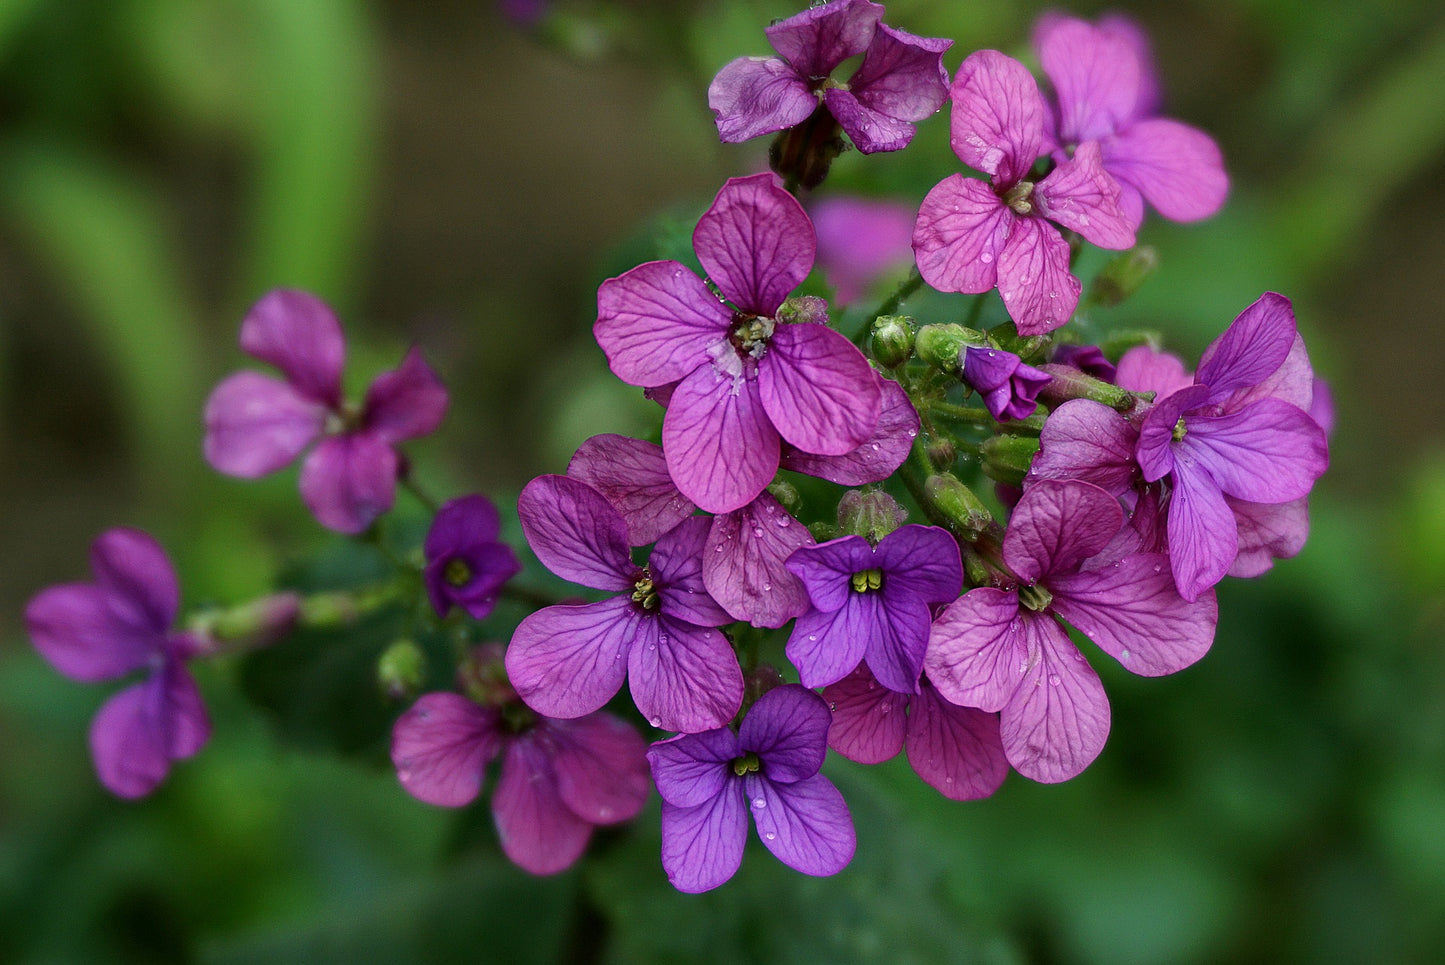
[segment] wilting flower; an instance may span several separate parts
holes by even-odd
[[[737,732],[725,727],[653,743],[647,754],[662,802],[662,864],[672,884],[682,892],[704,892],[727,882],[740,866],[746,842],[749,812],[765,846],[785,865],[809,875],[831,875],[841,870],[852,858],[856,842],[852,819],[840,792],[820,771],[825,758],[830,715],[827,704],[816,694],[797,685],[783,685],[766,692],[750,710]]]
[[[812,226],[800,205],[767,174],[729,180],[699,222],[693,236],[695,252],[721,298],[700,278],[676,261],[650,262],[603,283],[598,292],[599,315],[593,331],[615,374],[630,384],[652,388],[678,383],[670,393],[661,436],[668,472],[684,495],[708,512],[725,513],[746,505],[768,485],[778,468],[783,440],[813,455],[844,455],[868,440],[878,423],[881,403],[879,380],[861,353],[842,335],[804,313],[809,320],[790,322],[784,300],[811,270],[816,246]]]
[[[1033,413],[1039,393],[1049,384],[1051,377],[1045,372],[1023,363],[1017,355],[998,349],[967,345],[961,351],[961,364],[964,381],[981,395],[988,411],[999,421],[1023,419]]]
[[[425,566],[423,575],[429,598],[438,616],[445,617],[453,605],[460,607],[475,619],[483,619],[492,612],[500,588],[522,568],[512,548],[499,541],[500,521],[496,508],[485,496],[473,494],[448,501],[437,513],[428,531],[424,545]]]
[[[245,352],[280,369],[285,380],[249,371],[234,373],[214,389],[205,406],[205,458],[221,473],[253,479],[281,469],[314,444],[301,469],[300,488],[304,502],[322,525],[343,533],[359,533],[393,505],[400,461],[394,446],[403,441],[428,434],[440,424],[448,404],[447,392],[415,347],[409,351],[400,368],[380,375],[372,383],[359,410],[342,401],[340,380],[346,350],[339,322],[327,305],[313,295],[297,290],[275,290],[262,297],[243,320],[239,342]]]
[[[981,293],[997,288],[1021,335],[1039,335],[1059,327],[1070,319],[1079,299],[1082,284],[1069,271],[1069,247],[1058,228],[1071,229],[1101,248],[1126,249],[1134,244],[1134,230],[1118,208],[1119,186],[1102,168],[1098,143],[1089,140],[1042,178],[1033,173],[1034,163],[1045,151],[1047,109],[1034,80],[1022,64],[996,51],[978,51],[965,60],[953,80],[951,144],[960,161],[991,176],[990,183],[955,173],[934,187],[924,199],[915,227],[913,245],[921,277],[939,291]]]
[[[31,599],[24,613],[28,631],[37,650],[63,675],[82,682],[110,680],[143,670],[146,678],[110,697],[95,716],[89,734],[91,751],[101,784],[117,796],[133,798],[148,794],[166,778],[172,761],[193,757],[208,740],[211,728],[197,685],[185,664],[202,649],[202,642],[190,634],[171,630],[179,609],[179,588],[174,568],[157,542],[143,531],[121,528],[105,531],[91,546],[91,564],[95,582],[50,586]]]

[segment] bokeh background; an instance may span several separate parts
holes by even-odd
[[[444,496],[482,488],[504,499],[535,473],[560,470],[576,442],[596,431],[645,432],[654,412],[609,376],[590,335],[598,281],[653,255],[647,224],[668,210],[688,226],[727,176],[757,170],[766,144],[720,146],[704,99],[707,80],[733,56],[769,53],[761,29],[798,6],[774,0],[493,3],[462,0],[0,0],[0,822],[0,961],[7,962],[1217,962],[1445,961],[1445,523],[1445,335],[1445,15],[1433,0],[1223,0],[1120,4],[1152,33],[1172,115],[1209,130],[1223,147],[1235,188],[1221,216],[1196,226],[1148,222],[1140,239],[1158,247],[1162,267],[1131,302],[1094,317],[1102,327],[1150,326],[1192,356],[1264,289],[1287,293],[1340,412],[1331,469],[1312,497],[1314,532],[1305,552],[1259,580],[1222,586],[1219,637],[1207,660],[1176,677],[1146,681],[1104,667],[1116,721],[1102,759],[1069,785],[1045,788],[1014,776],[987,802],[946,803],[898,763],[867,769],[829,762],[860,826],[858,859],[831,880],[792,875],[754,845],[733,883],[702,898],[672,894],[657,863],[656,801],[631,828],[600,835],[584,863],[555,879],[529,879],[498,856],[484,806],[457,815],[417,804],[399,790],[376,745],[336,754],[305,713],[328,678],[296,678],[289,697],[306,728],[253,706],[235,661],[200,670],[216,726],[212,743],[143,804],[115,802],[96,786],[84,741],[89,718],[108,691],[62,681],[28,647],[19,612],[42,585],[85,578],[88,541],[112,524],[146,527],[174,553],[190,604],[244,599],[334,544],[299,508],[294,470],[252,485],[214,476],[201,460],[199,411],[210,386],[244,362],[234,338],[246,306],[271,286],[304,286],[328,298],[346,322],[357,387],[419,342],[454,392],[443,432],[411,449],[425,481]],[[957,42],[945,65],[982,46],[1024,55],[1037,3],[892,0],[888,23]],[[942,114],[901,155],[840,158],[827,188],[912,201],[956,167]]]

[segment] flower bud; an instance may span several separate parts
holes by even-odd
[[[767,490],[783,507],[790,514],[796,515],[801,507],[802,499],[797,489],[792,483],[779,479],[768,485]]]
[[[993,436],[981,445],[982,467],[985,475],[999,482],[1014,486],[1022,486],[1033,458],[1040,448],[1039,438],[1007,434]]]
[[[903,509],[891,496],[880,490],[865,491],[851,490],[841,498],[838,508],[839,527],[842,533],[861,535],[875,545],[903,524],[906,514]]]
[[[778,323],[814,323],[829,324],[829,319],[826,300],[818,296],[810,295],[788,297],[773,315]]]
[[[950,473],[942,473],[928,478],[925,484],[925,492],[936,508],[946,516],[954,533],[971,542],[993,522],[991,514],[976,494]]]
[[[1088,304],[1106,307],[1118,305],[1132,296],[1149,276],[1157,269],[1159,261],[1157,251],[1151,246],[1144,245],[1122,253],[1114,257],[1094,279],[1087,298]]]
[[[199,613],[190,620],[189,628],[208,648],[255,649],[271,645],[290,633],[295,626],[301,613],[301,597],[291,590],[265,596],[233,608]]]
[[[796,184],[806,189],[816,188],[826,177],[831,163],[847,146],[839,124],[826,107],[820,104],[808,118],[800,124],[780,132],[770,145],[769,158],[771,169],[790,184]]]
[[[871,333],[871,353],[873,358],[886,368],[894,369],[906,363],[913,353],[915,337],[915,330],[910,317],[906,316],[889,315],[877,317],[873,323]]]
[[[404,700],[416,694],[425,679],[425,655],[420,646],[410,639],[402,639],[394,642],[383,652],[377,663],[377,680],[383,695],[394,701]]]
[[[988,339],[980,332],[957,324],[946,323],[926,325],[919,329],[915,341],[915,351],[920,358],[944,372],[957,376],[961,374],[960,353],[968,345],[986,346]]]
[[[951,439],[940,437],[934,437],[929,440],[925,447],[925,453],[931,467],[938,472],[946,472],[951,469],[957,457],[956,449]]]
[[[1133,408],[1135,401],[1134,393],[1086,374],[1073,366],[1054,363],[1044,363],[1037,368],[1050,376],[1051,380],[1039,394],[1039,398],[1053,408],[1067,400],[1083,398],[1099,402],[1121,412],[1126,412]]]

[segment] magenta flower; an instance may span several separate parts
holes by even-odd
[[[390,754],[400,782],[409,794],[432,805],[462,807],[478,797],[488,763],[500,755],[503,761],[491,808],[502,848],[512,862],[535,875],[549,875],[570,867],[584,851],[594,827],[627,821],[640,811],[650,791],[644,740],[632,727],[605,713],[593,713],[571,721],[534,716],[517,702],[485,707],[457,693],[437,692],[424,695],[395,723]]]
[[[953,42],[949,40],[922,38],[881,24],[884,7],[866,0],[834,0],[771,25],[765,32],[780,58],[742,57],[723,67],[708,89],[709,106],[714,111],[721,141],[734,143],[801,124],[821,105],[833,116],[861,153],[901,150],[915,134],[914,124],[936,112],[946,99],[948,78],[940,60]],[[863,53],[863,63],[846,83],[829,76],[843,61]]]
[[[830,713],[824,699],[796,684],[770,689],[752,708],[736,733],[728,727],[677,737],[653,744],[647,754],[662,802],[662,863],[670,881],[680,892],[705,892],[728,881],[740,866],[746,843],[749,811],[765,846],[784,864],[807,875],[824,876],[838,872],[850,862],[857,843],[851,817],[841,794],[820,771],[826,752]]]
[[[1105,549],[1124,524],[1123,513],[1114,496],[1083,482],[1044,480],[1029,486],[1013,512],[1002,545],[1002,561],[1015,579],[1004,588],[984,587],[971,590],[944,611],[933,625],[924,672],[945,699],[954,704],[1000,713],[1000,735],[1009,763],[1024,776],[1046,783],[1065,781],[1082,771],[1101,751],[1109,729],[1109,705],[1098,677],[1059,623],[1064,620],[1132,672],[1148,677],[1173,673],[1199,660],[1212,644],[1218,611],[1212,589],[1187,602],[1176,590],[1164,555],[1140,553],[1091,569],[1090,560]]]
[[[201,642],[189,634],[170,630],[179,610],[179,587],[174,569],[159,544],[143,531],[119,528],[106,531],[91,546],[91,564],[95,582],[57,585],[42,590],[26,605],[25,620],[34,646],[62,675],[81,682],[112,680],[144,669],[145,679],[113,695],[101,706],[90,727],[89,742],[100,782],[119,797],[134,798],[149,794],[164,780],[173,761],[193,757],[209,739],[211,726],[198,689],[185,663],[201,649]]]
[[[205,404],[205,457],[217,471],[242,478],[256,478],[283,468],[316,443],[301,467],[300,488],[303,499],[320,524],[343,533],[359,533],[393,505],[400,460],[394,446],[401,442],[433,432],[445,415],[448,393],[416,349],[411,349],[399,369],[384,373],[371,382],[360,410],[343,403],[340,378],[346,349],[338,320],[325,303],[305,291],[274,290],[261,298],[243,320],[239,342],[245,352],[280,369],[285,380],[249,371],[235,373],[217,386]]]
[[[659,538],[645,567],[632,562],[626,520],[601,494],[579,480],[563,476],[540,476],[526,485],[519,500],[519,515],[526,537],[538,559],[557,575],[581,585],[619,594],[598,603],[550,606],[532,613],[518,626],[506,655],[506,672],[521,698],[541,715],[571,719],[599,710],[629,678],[634,703],[654,727],[685,732],[708,730],[732,719],[743,697],[742,671],[727,639],[717,628],[732,620],[707,593],[701,577],[701,559],[709,521],[701,516],[687,519]]]
[[[1039,335],[1059,327],[1072,317],[1082,285],[1069,271],[1069,246],[1058,228],[1071,229],[1101,248],[1126,249],[1134,244],[1134,230],[1118,207],[1119,186],[1103,169],[1097,142],[1086,142],[1042,178],[1032,172],[1036,160],[1045,153],[1047,109],[1034,80],[1023,65],[994,50],[973,53],[961,66],[953,81],[951,145],[964,163],[991,176],[991,184],[955,173],[934,187],[924,199],[915,227],[913,245],[920,274],[939,291],[981,293],[997,288],[1021,335]]]
[[[891,759],[906,747],[909,764],[925,782],[952,800],[973,800],[990,796],[1003,783],[1009,768],[1000,739],[999,714],[949,704],[925,676],[915,694],[899,693],[878,683],[865,664],[859,664],[851,674],[823,689],[822,696],[834,711],[827,741],[834,750],[853,761],[872,765]]]
[[[999,421],[1024,419],[1033,413],[1038,395],[1052,381],[1048,373],[1023,363],[1017,355],[1002,350],[969,345],[962,349],[960,358],[964,381],[980,394],[988,411]]]
[[[835,291],[837,300],[845,304],[857,301],[885,272],[910,265],[912,232],[915,212],[912,204],[844,196],[825,197],[810,206],[810,215],[817,234],[817,262]]]
[[[786,656],[798,669],[802,685],[815,688],[841,680],[863,660],[883,686],[902,693],[917,693],[932,619],[931,605],[955,600],[962,588],[962,570],[958,545],[947,531],[932,526],[906,525],[895,530],[874,546],[861,536],[851,535],[795,551],[786,565],[805,585],[813,606],[797,620],[786,647]]]
[[[1117,372],[1116,366],[1110,362],[1098,346],[1090,345],[1075,345],[1060,343],[1054,347],[1051,357],[1052,364],[1069,366],[1095,378],[1111,383],[1115,383]]]
[[[877,378],[864,357],[848,340],[822,323],[781,321],[776,317],[787,296],[810,271],[816,246],[812,226],[802,208],[766,174],[729,180],[698,224],[693,236],[695,252],[722,299],[701,279],[676,261],[651,262],[603,283],[598,293],[599,315],[593,331],[615,374],[630,384],[653,388],[679,382],[668,400],[661,438],[669,472],[682,493],[707,512],[726,513],[748,504],[774,478],[784,440],[811,454],[843,455],[867,441],[878,423],[881,394]]]
[[[1146,36],[1136,24],[1122,16],[1106,17],[1096,26],[1074,18],[1054,14],[1042,17],[1035,29],[1034,44],[1058,100],[1050,127],[1062,158],[1085,142],[1098,141],[1103,169],[1120,184],[1119,204],[1130,225],[1137,229],[1143,218],[1145,199],[1165,217],[1177,221],[1195,221],[1215,214],[1228,194],[1228,180],[1217,145],[1206,133],[1177,121],[1157,116],[1160,95]]]
[[[496,508],[483,495],[470,495],[451,500],[441,507],[428,530],[424,545],[425,566],[423,576],[429,598],[438,616],[444,618],[455,604],[475,619],[480,620],[491,614],[501,587],[522,568],[512,548],[499,541],[500,521]]]

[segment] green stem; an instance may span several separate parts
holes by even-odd
[[[923,404],[929,414],[939,416],[943,418],[976,426],[993,426],[997,422],[987,410],[963,406],[936,400],[931,400]]]

